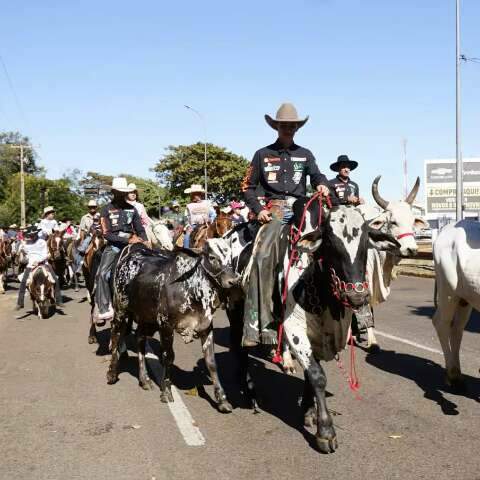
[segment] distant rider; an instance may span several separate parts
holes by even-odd
[[[348,155],[340,155],[335,162],[330,165],[330,169],[338,173],[337,176],[329,181],[331,190],[335,193],[339,203],[343,205],[355,205],[363,204],[364,200],[360,197],[358,184],[350,179],[350,173],[358,167],[358,162],[349,159]]]
[[[183,192],[190,195],[191,201],[186,205],[185,215],[187,223],[183,246],[186,248],[190,248],[190,237],[193,230],[198,226],[208,224],[214,221],[216,217],[216,213],[210,201],[205,199],[205,191],[201,185],[193,184]]]
[[[44,208],[43,215],[43,219],[39,222],[38,226],[41,231],[39,235],[44,239],[47,239],[49,235],[51,235],[53,231],[59,229],[59,225],[55,217],[55,210],[52,206],[48,206]]]

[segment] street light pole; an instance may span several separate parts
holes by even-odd
[[[184,107],[193,112],[199,117],[202,122],[204,131],[204,174],[205,194],[205,198],[207,198],[208,192],[208,187],[207,164],[207,143],[206,124],[204,116],[198,111],[192,107],[188,105],[184,105]]]
[[[460,0],[456,0],[456,220],[459,221],[463,219],[463,163],[461,149],[461,135],[460,131],[461,125],[460,102],[460,63],[461,59],[460,48]]]

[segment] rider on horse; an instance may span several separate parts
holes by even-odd
[[[183,192],[191,195],[191,202],[187,204],[185,215],[187,218],[187,227],[184,239],[184,247],[189,248],[190,246],[190,235],[195,228],[201,225],[205,225],[214,221],[216,217],[216,213],[215,210],[209,201],[204,198],[205,191],[201,185],[194,184]]]
[[[111,294],[109,283],[112,267],[120,250],[129,244],[147,242],[147,237],[139,214],[134,206],[127,202],[127,194],[133,191],[124,177],[117,177],[113,179],[111,188],[113,196],[112,201],[101,210],[101,223],[103,235],[107,242],[107,246],[103,252],[96,278],[95,303],[98,309],[98,320],[103,321],[112,318],[113,312]]]
[[[28,263],[23,275],[19,288],[16,310],[24,309],[24,299],[27,281],[33,269],[40,265],[44,266],[55,280],[55,294],[57,306],[62,307],[63,303],[60,287],[59,280],[55,274],[52,267],[48,262],[48,252],[47,243],[44,239],[39,237],[39,233],[43,231],[33,225],[25,230],[25,244],[21,247],[27,255]]]
[[[349,159],[348,155],[340,155],[335,162],[330,165],[330,169],[333,171],[338,172],[337,176],[329,181],[331,190],[335,193],[339,203],[343,205],[351,205],[355,206],[364,203],[364,200],[360,197],[358,184],[350,179],[350,172],[357,168],[358,162]]]
[[[100,215],[97,211],[97,204],[96,200],[90,199],[87,205],[88,209],[88,213],[82,216],[79,227],[78,235],[80,239],[83,234],[83,239],[74,252],[74,270],[76,274],[80,269],[83,259],[92,239],[92,229],[100,229]]]
[[[39,222],[38,226],[41,231],[40,235],[43,239],[47,239],[50,234],[55,230],[59,230],[59,225],[55,217],[55,209],[51,206],[46,206],[43,211],[43,219]]]
[[[276,321],[272,313],[272,301],[275,274],[279,261],[279,241],[283,226],[292,220],[293,214],[292,207],[296,198],[306,195],[306,178],[308,174],[312,188],[324,195],[329,195],[328,180],[319,170],[314,157],[310,150],[297,145],[293,141],[295,133],[307,122],[308,118],[300,119],[294,106],[286,102],[280,106],[275,119],[265,114],[265,119],[270,126],[278,132],[278,138],[274,143],[257,151],[247,171],[242,187],[247,205],[257,216],[259,222],[266,225],[259,231],[252,260],[245,307],[243,344],[247,346],[259,343],[276,344],[276,331],[270,328]],[[262,206],[255,194],[260,185],[265,193],[266,206]]]

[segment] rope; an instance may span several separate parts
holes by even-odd
[[[305,205],[300,222],[299,227],[295,233],[293,224],[290,230],[290,237],[291,251],[286,271],[284,277],[284,285],[282,293],[282,309],[281,318],[277,333],[277,348],[272,360],[273,363],[278,364],[283,364],[283,358],[281,353],[283,333],[284,329],[283,325],[285,314],[287,295],[288,297],[288,278],[292,265],[299,260],[298,250],[295,248],[302,235],[302,230],[305,222],[306,214],[311,204],[316,200],[318,200],[319,206],[319,218],[317,228],[321,227],[323,217],[322,202],[323,196],[321,192],[316,192],[308,201]],[[331,208],[331,201],[328,195],[325,197],[325,201],[328,207]]]

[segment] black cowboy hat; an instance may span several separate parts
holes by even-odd
[[[337,161],[333,163],[330,165],[330,169],[336,172],[339,172],[341,168],[346,167],[348,167],[351,171],[358,167],[358,162],[349,159],[348,155],[341,155],[337,157]]]
[[[27,237],[31,237],[39,234],[41,230],[38,227],[34,226],[29,226],[23,230],[25,236]]]

